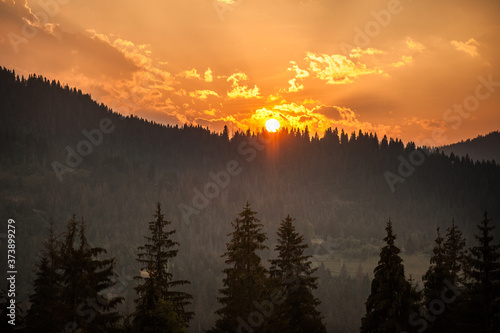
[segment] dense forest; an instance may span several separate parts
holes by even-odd
[[[464,141],[441,147],[441,150],[447,154],[451,154],[452,153],[457,156],[469,156],[471,159],[480,161],[485,160],[491,160],[500,161],[500,131],[495,131],[483,136],[481,135],[473,139],[468,139]]]
[[[3,230],[7,230],[6,219],[16,220],[18,265],[17,298],[21,307],[27,311],[47,237],[47,227],[52,220],[55,230],[67,230],[68,221],[85,221],[85,240],[90,248],[105,249],[114,266],[117,314],[130,318],[135,313],[139,282],[133,278],[141,274],[141,262],[136,260],[148,234],[148,228],[155,205],[159,201],[166,220],[171,221],[172,241],[179,244],[178,253],[170,259],[169,271],[177,281],[190,281],[181,288],[191,297],[186,311],[195,313],[189,321],[189,331],[195,332],[213,329],[220,318],[219,290],[224,290],[226,259],[220,256],[227,252],[228,234],[234,232],[234,218],[249,201],[257,213],[267,238],[259,254],[264,270],[272,271],[272,260],[276,260],[275,248],[280,241],[278,232],[286,216],[292,216],[297,233],[308,246],[304,252],[316,269],[312,276],[317,277],[317,289],[312,288],[313,298],[320,301],[316,307],[328,332],[351,332],[359,330],[366,311],[365,303],[373,289],[374,270],[384,245],[384,228],[390,217],[398,245],[407,260],[425,261],[425,271],[435,248],[436,227],[448,228],[453,218],[468,245],[476,244],[477,226],[483,213],[487,209],[493,224],[500,220],[500,167],[494,161],[474,161],[467,157],[448,156],[432,147],[418,147],[395,138],[378,137],[376,133],[346,133],[341,129],[330,129],[322,137],[304,130],[283,128],[277,134],[258,129],[246,131],[215,133],[206,128],[193,125],[174,126],[159,124],[131,115],[124,117],[78,90],[35,75],[25,78],[3,68],[0,72],[0,122],[2,127],[0,145],[0,199]],[[423,288],[422,276],[412,276],[420,285],[414,289]],[[165,302],[160,305],[166,312],[172,304]],[[2,256],[2,267],[6,267],[6,258]],[[181,321],[188,315],[171,319]]]

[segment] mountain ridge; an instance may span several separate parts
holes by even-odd
[[[473,139],[469,139],[438,148],[448,155],[452,154],[462,157],[468,156],[475,161],[495,161],[497,164],[500,163],[500,132],[497,130],[484,135],[479,135]]]
[[[273,135],[265,133],[238,132],[231,138],[198,126],[172,126],[159,124],[133,116],[123,117],[79,91],[35,75],[19,79],[11,70],[0,69],[0,124],[5,130],[0,133],[0,215],[19,221],[18,230],[23,240],[19,245],[19,270],[29,272],[42,246],[45,225],[51,218],[60,230],[74,213],[88,221],[88,241],[105,248],[117,258],[117,270],[124,279],[124,295],[127,301],[121,312],[130,313],[133,309],[134,292],[131,279],[139,270],[135,261],[137,246],[141,245],[155,204],[161,202],[167,219],[171,221],[181,248],[172,269],[180,279],[193,279],[189,292],[197,297],[194,302],[196,315],[191,327],[210,328],[213,324],[218,289],[224,264],[220,257],[224,250],[231,223],[246,201],[250,202],[264,225],[270,249],[275,245],[277,225],[288,214],[295,218],[297,231],[304,235],[313,256],[317,248],[310,240],[319,238],[340,244],[323,264],[324,283],[321,293],[336,287],[332,281],[324,280],[341,261],[358,260],[360,271],[371,272],[370,259],[378,255],[377,240],[383,238],[383,226],[391,217],[401,247],[411,243],[413,250],[425,253],[431,252],[436,226],[447,226],[453,217],[467,237],[471,238],[477,223],[486,207],[495,222],[500,218],[500,167],[489,162],[474,162],[470,158],[446,156],[443,152],[428,152],[397,139],[384,138],[368,133],[347,133],[332,128],[321,138],[312,138],[304,131],[285,129]],[[355,317],[363,311],[362,301],[349,313],[330,313],[336,298],[323,299],[324,312],[329,314],[330,324],[342,316]],[[31,274],[23,274],[18,281],[20,302],[30,294]],[[392,192],[384,176],[387,171],[402,179]],[[58,178],[53,166],[55,161],[69,170]],[[359,328],[359,318],[355,318],[345,332]],[[410,164],[416,154],[426,156],[422,163]],[[187,221],[184,209],[187,205],[192,209]],[[269,251],[263,253],[264,260],[274,255]],[[225,172],[232,176],[226,181]]]

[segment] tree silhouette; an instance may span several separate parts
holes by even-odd
[[[222,304],[222,308],[216,311],[219,316],[214,331],[219,332],[234,332],[239,328],[252,326],[257,331],[261,331],[266,319],[262,314],[258,314],[256,322],[250,317],[256,310],[256,306],[269,297],[266,291],[268,282],[267,273],[257,252],[267,248],[263,243],[267,238],[265,233],[261,232],[262,226],[255,216],[256,212],[252,211],[249,202],[232,224],[234,231],[228,235],[231,239],[227,246],[227,252],[222,256],[227,258],[225,262],[228,267],[223,270],[225,277],[223,281],[223,288],[219,290],[218,302]]]
[[[178,326],[175,318],[180,318],[182,326],[186,329],[189,321],[195,314],[186,310],[186,308],[191,302],[192,296],[186,292],[175,290],[176,287],[191,283],[186,280],[174,280],[173,275],[169,270],[169,265],[178,252],[176,248],[180,244],[172,240],[171,236],[177,231],[173,230],[167,231],[166,227],[172,223],[164,219],[164,215],[161,211],[161,204],[158,202],[156,211],[154,215],[155,219],[149,223],[150,236],[145,236],[146,244],[138,248],[139,252],[137,260],[141,265],[141,275],[135,278],[141,282],[135,289],[139,297],[136,301],[136,310],[134,314],[133,325],[136,330],[148,332],[164,332],[158,329],[157,322],[165,320],[176,328]],[[165,312],[173,307],[175,314],[168,314]]]
[[[490,224],[491,220],[485,211],[482,222],[478,225],[479,233],[475,237],[479,244],[470,248],[470,253],[468,260],[470,266],[467,272],[467,289],[462,298],[463,301],[461,309],[466,321],[461,323],[464,331],[473,329],[474,332],[486,333],[499,332],[500,328],[500,244],[493,245],[493,237],[492,232],[496,227]]]
[[[108,252],[103,248],[90,246],[86,237],[86,223],[83,218],[78,223],[74,215],[67,225],[67,230],[60,254],[62,274],[61,307],[65,322],[65,328],[80,329],[86,332],[99,332],[116,330],[121,316],[114,309],[123,301],[123,297],[116,296],[105,292],[115,284],[114,278],[118,275],[114,272],[115,258],[110,258],[99,260],[99,256]]]
[[[387,236],[383,240],[387,243],[382,249],[380,253],[380,259],[377,266],[374,271],[374,278],[371,285],[371,293],[366,302],[366,314],[362,319],[361,332],[374,332],[383,333],[409,331],[409,316],[418,301],[418,295],[416,295],[413,287],[405,278],[404,268],[401,257],[399,256],[400,250],[395,244],[396,235],[393,234],[391,221],[389,220],[386,227]]]
[[[439,226],[437,229],[437,237],[435,241],[436,245],[433,250],[434,255],[430,259],[430,266],[426,273],[422,278],[424,285],[423,291],[427,314],[425,317],[431,319],[425,324],[428,332],[452,332],[456,331],[453,321],[451,320],[450,311],[451,301],[445,303],[442,300],[444,291],[455,282],[454,276],[451,272],[447,261],[446,252],[443,244],[444,240],[441,236]]]
[[[39,332],[43,331],[52,332],[58,332],[62,330],[65,324],[61,315],[63,311],[60,300],[63,285],[62,281],[60,244],[59,237],[52,221],[50,221],[47,240],[44,243],[44,249],[40,260],[36,268],[36,277],[33,283],[34,288],[34,292],[29,298],[31,305],[28,311],[26,321],[26,328],[27,332]]]
[[[278,232],[278,243],[274,250],[279,253],[277,259],[270,260],[271,265],[270,272],[273,287],[283,292],[283,299],[276,305],[271,326],[270,331],[275,332],[327,332],[321,320],[321,314],[315,309],[321,302],[312,294],[313,290],[317,289],[317,278],[311,275],[317,270],[312,268],[309,259],[311,256],[304,255],[304,250],[309,246],[304,241],[304,237],[294,230],[293,219],[288,215],[281,223]]]

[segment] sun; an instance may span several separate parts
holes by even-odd
[[[278,120],[274,119],[270,119],[266,121],[265,126],[267,131],[270,132],[276,132],[280,128],[280,124]]]

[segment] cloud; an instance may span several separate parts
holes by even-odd
[[[304,88],[303,84],[299,84],[298,85],[297,80],[301,80],[304,78],[309,77],[309,72],[306,71],[299,68],[294,61],[290,61],[290,62],[293,66],[286,69],[289,71],[295,71],[295,77],[289,80],[288,82],[290,86],[287,91],[288,92],[296,92],[300,90],[305,89]]]
[[[383,70],[376,68],[370,69],[366,65],[359,62],[355,63],[345,56],[336,54],[332,55],[323,54],[317,55],[311,52],[307,52],[307,55],[305,59],[309,61],[309,69],[316,74],[316,77],[327,82],[327,84],[342,84],[351,83],[362,75],[366,75],[376,73],[382,74]]]
[[[446,128],[446,122],[445,122],[441,120],[426,119],[414,116],[410,117],[412,118],[404,118],[403,125],[410,126],[417,125],[423,129],[429,131],[436,129],[441,129],[445,130]]]
[[[476,57],[480,55],[479,54],[477,50],[477,46],[479,46],[478,42],[472,38],[465,42],[461,42],[454,40],[451,41],[451,44],[459,51],[460,51],[464,52],[472,57]]]
[[[178,74],[179,77],[188,78],[194,78],[201,79],[201,78],[200,74],[198,74],[196,69],[192,68],[194,69],[186,70],[185,70]]]
[[[356,48],[351,50],[349,56],[351,58],[359,58],[364,55],[369,55],[371,56],[381,54],[385,54],[386,52],[373,48],[362,49],[359,47]]]
[[[209,97],[207,96],[212,96],[219,97],[219,96],[215,91],[209,90],[197,90],[189,93],[189,96],[195,98],[203,100],[205,100]]]
[[[248,88],[248,86],[240,86],[239,83],[240,81],[244,81],[248,79],[245,73],[238,72],[231,75],[226,81],[231,82],[232,90],[227,92],[227,96],[230,98],[243,98],[247,99],[252,98],[260,98],[259,94],[259,89],[255,84],[254,88]]]
[[[255,128],[260,129],[266,121],[271,118],[277,119],[280,123],[281,127],[296,128],[303,130],[308,126],[310,133],[318,132],[322,135],[327,128],[332,127],[344,128],[346,131],[350,131],[362,129],[368,131],[376,128],[372,124],[359,122],[356,114],[353,110],[343,107],[322,105],[309,107],[292,102],[293,103],[284,103],[270,107],[265,107],[257,109],[249,118],[244,118],[241,122],[249,128]]]
[[[406,42],[407,48],[413,51],[422,52],[425,50],[425,46],[422,44],[413,40],[412,38],[408,37],[407,36]]]
[[[206,82],[212,82],[213,80],[212,71],[209,67],[205,72],[204,74],[204,78]]]
[[[268,96],[267,101],[268,102],[273,102],[279,100],[281,98],[282,98],[279,93],[275,93],[277,94],[272,94]]]
[[[392,64],[392,66],[397,67],[399,67],[407,65],[412,63],[413,61],[413,60],[412,56],[407,56],[403,55],[400,60]]]

